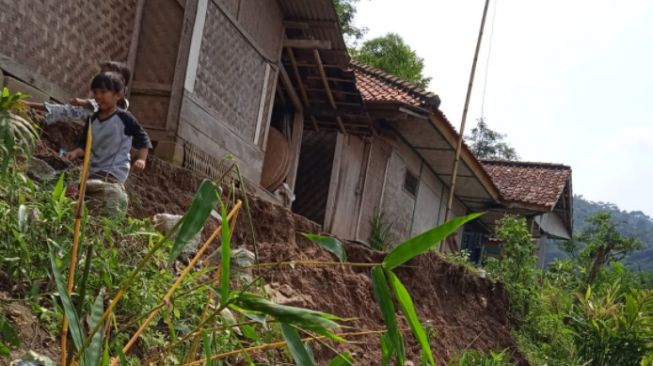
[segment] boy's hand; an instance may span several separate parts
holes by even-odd
[[[134,170],[139,171],[141,171],[145,169],[146,164],[145,159],[137,159],[134,163],[133,168],[134,166]]]
[[[84,150],[81,149],[81,148],[77,148],[67,153],[65,157],[66,157],[66,159],[73,161],[80,157],[82,157],[84,154]]]
[[[78,106],[87,108],[91,106],[91,103],[87,100],[89,99],[79,98],[74,98],[70,100],[69,103],[70,104],[74,106]]]

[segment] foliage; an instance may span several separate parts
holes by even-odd
[[[317,235],[315,234],[303,233],[303,236],[307,238],[320,246],[334,254],[339,260],[343,264],[346,260],[346,252],[341,242],[337,239],[332,237]]]
[[[341,30],[348,44],[352,46],[364,36],[368,29],[364,27],[359,27],[354,24],[354,19],[357,12],[356,5],[360,0],[334,0],[335,9],[338,17]]]
[[[536,257],[533,255],[534,249],[531,237],[524,219],[511,216],[506,216],[499,221],[499,225],[497,231],[497,235],[502,244],[502,256],[500,261],[498,271],[495,275],[504,283],[511,297],[511,310],[514,317],[518,320],[522,321],[526,319],[529,313],[531,305],[537,293],[535,278],[535,269]]]
[[[370,220],[370,224],[371,228],[370,236],[368,240],[371,247],[376,250],[383,251],[387,249],[391,244],[393,240],[393,237],[391,232],[392,228],[392,224],[387,221],[384,216],[384,212],[380,211],[377,211]]]
[[[518,160],[519,157],[514,148],[509,145],[508,143],[503,141],[506,135],[497,132],[489,128],[484,118],[479,118],[477,124],[465,138],[475,156],[480,159],[514,160]]]
[[[15,156],[20,153],[29,154],[34,148],[37,138],[36,128],[30,120],[26,116],[24,112],[24,107],[21,101],[27,97],[20,93],[13,94],[5,87],[0,95],[0,173],[5,174]]]
[[[619,233],[625,237],[633,237],[639,240],[642,244],[642,248],[627,255],[623,262],[631,268],[636,270],[653,271],[653,219],[640,211],[630,211],[622,210],[616,205],[612,203],[591,201],[580,195],[575,195],[573,199],[573,211],[574,229],[577,234],[589,228],[592,224],[586,219],[602,212],[608,212]],[[558,248],[550,242],[547,247],[545,262],[550,263],[557,259],[562,259],[568,256],[565,251]]]
[[[359,49],[353,50],[352,54],[353,58],[363,63],[377,68],[407,81],[411,82],[420,87],[427,88],[432,78],[423,76],[424,66],[424,59],[418,56],[416,52],[408,45],[405,42],[402,37],[395,33],[389,33],[386,35],[365,41]]]
[[[474,350],[466,351],[453,361],[449,363],[449,366],[508,366],[512,365],[508,357],[505,352],[491,352],[488,354],[484,354]]]
[[[399,245],[386,255],[381,265],[374,266],[371,272],[373,292],[376,301],[379,305],[387,331],[381,338],[382,359],[381,365],[388,364],[394,356],[397,363],[402,364],[406,361],[403,336],[399,330],[393,300],[393,296],[399,305],[406,320],[421,349],[424,363],[430,365],[435,366],[435,363],[427,334],[419,319],[411,295],[392,270],[430,249],[449,236],[466,223],[477,218],[482,214],[477,213],[466,216],[456,218],[414,237]]]
[[[622,292],[619,283],[615,283],[602,295],[594,294],[590,288],[579,299],[578,303],[571,315],[570,325],[574,332],[574,338],[577,345],[579,356],[593,366],[624,365],[636,365],[653,352],[653,291],[647,290],[631,290],[627,292]]]

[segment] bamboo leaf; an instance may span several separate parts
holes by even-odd
[[[231,257],[231,246],[230,248],[231,239],[230,226],[227,217],[227,211],[224,205],[221,203],[222,230],[221,235],[221,286],[220,290],[221,298],[221,302],[224,304],[228,302],[230,279]]]
[[[377,303],[378,303],[387,329],[387,334],[391,344],[392,344],[392,349],[397,355],[400,364],[405,363],[405,357],[403,345],[403,340],[398,327],[396,316],[395,309],[385,275],[383,269],[379,266],[374,266],[371,272],[373,293]]]
[[[99,365],[101,361],[102,353],[103,336],[104,332],[99,330],[93,337],[91,344],[84,353],[87,366],[95,365]],[[103,297],[101,292],[96,298],[91,310],[91,314],[89,324],[89,329],[94,329],[98,323],[104,311]]]
[[[310,356],[306,350],[296,329],[292,326],[288,324],[282,322],[280,324],[284,340],[287,342],[289,350],[297,366],[314,366],[314,363]]]
[[[484,213],[475,213],[469,215],[453,219],[439,226],[429,230],[410,239],[399,245],[395,248],[384,258],[383,267],[389,270],[393,269],[403,264],[413,258],[425,252],[431,247],[435,245],[456,231],[460,227],[466,223],[477,218]]]
[[[334,315],[308,309],[277,304],[254,294],[246,293],[241,293],[233,299],[235,305],[246,311],[255,312],[272,316],[280,322],[296,325],[314,331],[319,334],[326,336],[332,339],[342,341],[342,338],[329,331],[329,329],[340,327],[334,320],[342,319]]]
[[[421,323],[417,314],[411,297],[409,293],[398,277],[391,271],[387,270],[385,273],[389,281],[391,287],[406,319],[411,329],[430,365],[435,366],[435,361],[430,346],[428,337]]]
[[[54,252],[50,249],[50,257],[51,265],[58,293],[65,313],[69,321],[69,330],[76,348],[78,351],[82,348],[84,337],[83,338],[82,328],[79,319],[72,302],[67,292],[66,282],[63,277],[56,263]]]
[[[203,345],[203,349],[206,360],[206,366],[211,366],[213,365],[213,361],[211,359],[212,354],[211,347],[211,341],[208,335],[205,330],[201,331]]]
[[[168,263],[172,264],[178,257],[187,243],[198,234],[203,227],[211,211],[220,200],[221,190],[217,185],[209,180],[204,180],[201,184],[188,211],[182,219],[182,223],[172,248]]]
[[[353,358],[349,352],[346,351],[337,355],[329,362],[328,366],[342,366],[353,365]]]
[[[332,237],[313,234],[307,233],[302,233],[303,236],[317,244],[321,247],[331,252],[338,258],[340,262],[346,262],[346,252],[342,243],[337,239]]]
[[[394,349],[392,341],[389,336],[388,331],[380,337],[380,345],[382,356],[380,364],[382,366],[389,366],[391,358],[394,352]]]
[[[52,193],[52,197],[54,203],[60,201],[62,196],[66,196],[64,194],[64,174],[61,174],[54,189]]]

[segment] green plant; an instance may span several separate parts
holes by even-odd
[[[382,364],[388,364],[394,355],[397,363],[402,365],[405,361],[405,354],[403,336],[399,330],[393,302],[393,295],[404,315],[413,334],[421,348],[423,358],[426,363],[435,366],[435,362],[426,332],[418,317],[413,301],[409,293],[398,277],[394,274],[393,270],[415,257],[425,252],[450,235],[466,223],[477,218],[481,215],[477,213],[462,217],[456,218],[414,237],[399,245],[386,255],[381,265],[373,266],[371,275],[374,296],[381,310],[382,315],[387,328],[387,333],[381,338],[382,358]]]
[[[449,363],[449,366],[509,366],[513,364],[509,359],[508,355],[504,352],[495,352],[483,353],[473,350],[467,350],[454,361]]]
[[[372,248],[378,250],[383,251],[387,249],[391,244],[393,240],[393,237],[391,233],[392,225],[386,221],[384,216],[384,212],[380,211],[377,211],[370,220],[371,232],[370,231],[369,243]]]
[[[24,113],[24,108],[21,101],[27,97],[20,93],[13,94],[5,87],[0,95],[0,163],[1,171],[6,174],[9,165],[17,153],[21,152],[29,154],[34,147],[38,136],[35,126]]]
[[[621,291],[619,283],[614,283],[604,295],[593,294],[591,287],[582,295],[578,296],[579,301],[571,315],[571,327],[574,331],[574,338],[580,356],[592,366],[623,365],[637,365],[653,352],[653,291],[647,290],[632,290],[625,293]]]

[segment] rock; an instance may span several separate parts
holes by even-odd
[[[42,355],[30,350],[26,356],[20,359],[11,362],[10,366],[55,366],[55,364],[49,357]]]
[[[160,213],[155,215],[154,215],[152,219],[156,229],[162,233],[166,233],[174,227],[183,217],[182,215],[178,215],[165,213]],[[201,231],[187,243],[182,252],[181,256],[184,258],[188,258],[194,254],[198,249],[200,245],[201,241]]]
[[[34,157],[30,160],[27,174],[32,178],[42,182],[53,179],[57,175],[57,171],[51,166],[46,162],[40,159]]]
[[[246,249],[242,248],[238,248],[232,251],[232,267],[234,276],[238,281],[239,283],[244,284],[250,283],[253,280],[252,267],[255,263],[255,255],[250,251]]]
[[[95,179],[91,179],[87,181],[86,194],[90,210],[98,212],[106,216],[113,217],[126,214],[128,205],[128,197],[124,185],[120,183],[110,183]]]

